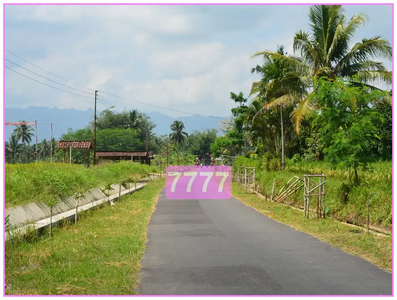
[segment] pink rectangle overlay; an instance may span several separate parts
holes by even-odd
[[[166,169],[166,195],[167,199],[230,199],[232,191],[231,186],[232,171],[230,166],[168,166]]]

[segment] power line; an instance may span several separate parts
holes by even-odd
[[[98,94],[97,97],[98,98],[102,99],[102,100],[108,107],[112,106],[108,100],[102,96]]]
[[[84,93],[89,94],[93,94],[89,92],[88,92],[73,88],[58,82],[41,75],[30,70],[18,64],[7,59],[4,59],[7,61],[29,72],[45,79],[55,83],[59,85],[64,86],[70,89],[78,91]]]
[[[102,98],[99,94],[97,97],[98,100],[103,100],[101,101],[103,105],[104,103],[105,108],[109,109],[115,114],[119,114],[119,112],[118,111],[113,109],[113,108],[110,107],[112,106],[102,95]]]
[[[36,67],[37,68],[50,74],[65,81],[80,87],[93,91],[94,89],[83,86],[73,82],[69,80],[59,76],[38,66],[30,62],[23,58],[8,50],[4,50],[7,52],[16,57],[17,57],[22,60]]]
[[[111,109],[109,105],[102,100],[101,98],[97,97],[97,100],[104,106],[105,110],[106,110],[110,109],[114,114],[118,113],[116,112],[112,109]]]
[[[86,98],[93,98],[91,97],[90,97],[74,93],[61,89],[58,88],[47,84],[32,78],[28,76],[14,70],[6,66],[5,67],[5,68],[20,75],[25,77],[34,81],[42,84],[57,90],[61,91],[74,95]]]
[[[158,108],[181,113],[193,115],[205,117],[219,119],[225,119],[225,118],[213,116],[207,116],[195,113],[178,110],[160,106],[139,101],[108,93],[102,91],[100,92],[110,96],[142,104]],[[15,54],[8,50],[5,51],[34,66],[54,76],[72,84],[76,85],[89,90],[94,90],[83,86],[66,79],[53,73],[42,68],[30,62]],[[90,97],[81,95],[66,91],[52,86],[39,81],[6,67],[8,69],[23,76],[40,83],[61,91],[78,96],[88,98],[92,98]],[[27,69],[7,59],[6,60],[30,72],[39,76],[55,83],[77,91],[85,93],[90,94],[90,93],[76,89],[70,87],[57,82],[47,78],[41,75]],[[102,99],[108,102],[103,96],[102,95]]]
[[[101,102],[101,103],[105,109],[106,110],[111,109],[113,111],[110,107],[109,109],[109,106],[99,98],[97,96],[98,101]]]
[[[208,116],[202,115],[195,113],[183,111],[173,109],[160,106],[143,102],[119,96],[101,91],[99,91],[110,96],[130,101],[135,102],[146,105],[154,107],[172,111],[182,113],[188,114],[205,117],[219,119],[224,119],[224,118],[212,116]]]

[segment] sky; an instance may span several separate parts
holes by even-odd
[[[230,98],[230,92],[249,94],[251,83],[259,77],[250,70],[262,62],[260,58],[250,58],[257,51],[270,50],[275,51],[278,45],[284,45],[288,53],[293,54],[292,45],[294,33],[299,30],[310,30],[308,17],[309,5],[259,5],[231,6],[219,5],[159,6],[125,5],[120,6],[108,5],[85,6],[77,5],[5,5],[5,49],[6,67],[44,83],[77,94],[75,95],[53,89],[6,69],[5,82],[6,108],[25,108],[31,106],[42,106],[52,108],[85,110],[94,108],[94,89],[99,90],[98,110],[113,106],[115,111],[138,109],[145,112],[156,111],[175,117],[189,114],[162,109],[144,104],[145,103],[194,114],[228,117],[235,104]],[[392,42],[392,5],[344,5],[345,14],[348,20],[356,13],[365,13],[370,20],[357,30],[353,42],[379,35]],[[391,71],[391,61],[385,61],[386,67]],[[116,98],[108,94],[117,95],[128,99]],[[50,81],[37,75],[46,76]],[[59,77],[43,71],[51,72]]]

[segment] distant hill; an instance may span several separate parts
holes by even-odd
[[[53,133],[55,139],[59,139],[63,133],[67,133],[68,127],[74,130],[84,128],[93,119],[94,113],[93,109],[82,111],[71,109],[63,109],[31,106],[25,109],[19,108],[5,108],[5,122],[28,121],[33,123],[35,119],[39,122],[38,129],[38,136],[39,142],[44,139],[50,140],[50,125],[42,125],[39,123],[48,123],[53,122]],[[207,129],[219,129],[220,125],[217,118],[204,117],[200,116],[192,116],[176,118],[157,112],[151,112],[149,113],[140,111],[150,117],[153,122],[157,125],[153,131],[159,136],[170,133],[170,125],[175,120],[181,120],[185,125],[185,131],[190,134],[195,130],[200,131]],[[6,140],[8,140],[16,126],[6,126],[5,131]]]

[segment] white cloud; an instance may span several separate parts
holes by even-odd
[[[137,99],[150,99],[150,104],[166,106],[172,108],[201,114],[222,115],[228,115],[233,103],[229,98],[231,91],[238,92],[243,91],[247,94],[249,88],[246,84],[248,80],[243,79],[245,76],[250,77],[249,72],[252,62],[246,54],[241,53],[226,57],[216,65],[211,65],[207,66],[206,71],[199,75],[182,77],[175,79],[157,79],[144,84],[137,84],[135,83],[127,85],[124,92],[127,94],[132,94]]]
[[[258,76],[250,73],[251,68],[260,63],[260,59],[249,59],[258,50],[276,50],[276,45],[284,45],[291,54],[294,31],[308,29],[307,6],[280,7],[274,6],[132,6],[125,5],[119,6],[48,6],[6,6],[6,48],[43,68],[81,85],[160,106],[207,115],[230,115],[230,108],[235,105],[229,98],[231,90],[236,93],[243,91],[247,96],[252,81]],[[24,107],[32,105],[53,106],[85,110],[93,107],[93,101],[51,89],[7,71],[6,82],[6,107]],[[377,22],[386,8],[372,7],[365,11],[371,18],[368,24],[359,31],[360,37],[369,37],[376,33],[388,38],[390,22]],[[132,108],[151,109],[147,106],[114,98],[105,97],[119,110]],[[55,78],[8,54],[7,58],[41,74],[67,84],[59,78]],[[358,12],[362,9],[348,6],[346,17],[351,18],[351,11]],[[33,75],[20,70],[24,74],[37,78]]]
[[[202,74],[210,71],[215,66],[219,64],[228,56],[226,47],[221,43],[196,43],[196,44],[183,48],[179,48],[164,52],[154,53],[151,55],[150,62],[152,69],[158,76],[179,74],[181,76],[193,76]]]

